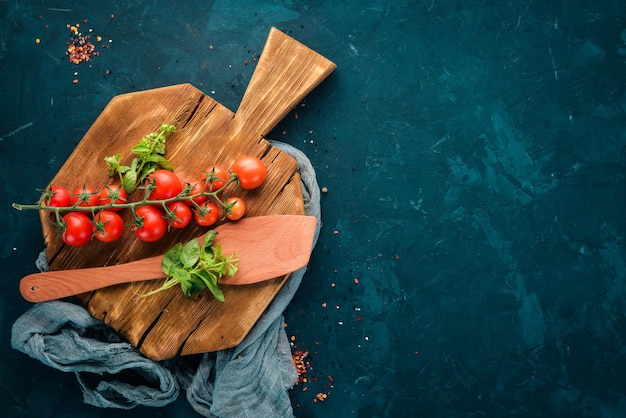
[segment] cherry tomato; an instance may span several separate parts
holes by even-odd
[[[136,226],[134,230],[135,235],[141,240],[145,242],[153,242],[159,240],[166,234],[168,227],[168,222],[166,221],[164,212],[159,207],[148,205],[141,206],[135,210],[136,215],[142,219],[141,226]]]
[[[188,182],[192,187],[190,194],[191,195],[197,194],[203,191],[204,183],[196,180]],[[193,202],[198,203],[196,204],[201,205],[207,200],[207,196],[199,196],[189,200],[184,200],[185,204],[192,207],[195,206]]]
[[[122,204],[127,203],[127,193],[124,188],[119,185],[107,185],[100,191],[99,196],[99,205],[109,205],[113,203],[118,204]],[[121,208],[109,208],[108,211],[117,211],[121,210]]]
[[[227,201],[229,208],[226,215],[228,219],[233,220],[239,220],[244,216],[246,208],[244,202],[241,198],[237,197],[230,197]]]
[[[109,210],[102,210],[96,214],[94,218],[95,228],[94,234],[97,239],[103,242],[112,242],[120,238],[124,230],[124,223],[120,215],[113,211]]]
[[[176,174],[168,170],[160,169],[150,174],[146,183],[154,183],[156,188],[151,192],[148,198],[150,200],[163,200],[177,196],[182,190],[181,180],[178,178]]]
[[[69,191],[65,188],[60,186],[52,186],[49,190],[44,193],[43,198],[43,204],[50,207],[67,207],[71,205],[71,200]]]
[[[210,226],[216,223],[219,217],[219,210],[217,206],[211,202],[207,202],[194,212],[195,219],[197,224],[201,226]]]
[[[62,238],[65,243],[70,246],[80,246],[90,242],[94,228],[89,217],[83,213],[79,212],[69,212],[62,218],[64,227],[63,228]]]
[[[82,186],[74,190],[71,196],[71,202],[70,202],[72,206],[84,207],[97,206],[99,202],[99,197],[98,192],[86,186]]]
[[[173,213],[176,218],[172,219],[171,224],[172,228],[183,228],[187,226],[190,222],[192,218],[192,212],[189,206],[181,201],[175,201],[167,204],[168,209],[173,212]]]
[[[238,176],[240,186],[244,189],[253,189],[259,187],[265,180],[267,172],[264,163],[258,158],[254,156],[244,156],[237,159],[230,170]]]
[[[227,171],[218,165],[215,165],[208,168],[204,173],[203,177],[203,181],[206,181],[207,178],[209,178],[209,191],[215,191],[221,189],[227,182],[229,175]]]

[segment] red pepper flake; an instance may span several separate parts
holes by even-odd
[[[354,278],[354,283],[357,284],[359,283],[359,279],[358,278]]]
[[[66,44],[67,46],[66,55],[71,63],[78,64],[89,61],[92,56],[98,56],[100,52],[97,52],[94,44],[90,41],[91,35],[83,36],[81,32],[79,32],[80,24],[74,25],[66,24],[72,35]],[[99,42],[102,37],[97,36]],[[85,24],[87,21],[85,18]]]
[[[244,66],[245,64],[247,66],[249,63],[248,59],[247,61],[246,59],[244,62]]]
[[[298,380],[296,384],[301,383],[306,381],[307,372],[310,367],[310,361],[308,355],[309,355],[308,351],[300,349],[294,349],[292,352],[292,357],[296,366],[298,376]]]
[[[73,82],[73,84],[78,84],[79,80],[77,79],[75,79],[71,82]]]
[[[115,17],[114,13],[113,15],[112,13],[110,16],[111,19],[114,19]]]
[[[316,394],[316,399],[315,397],[314,401],[318,400],[322,402],[325,401],[328,395],[325,393],[320,392]]]
[[[360,315],[358,315],[357,318],[358,321],[362,321],[363,319],[364,318]]]
[[[295,113],[294,115],[294,119],[296,119],[296,121],[299,117],[298,113]]]

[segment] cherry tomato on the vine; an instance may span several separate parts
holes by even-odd
[[[194,195],[202,192],[204,188],[204,182],[194,180],[187,183],[192,187],[189,195]],[[192,207],[195,206],[193,202],[197,203],[199,206],[207,200],[207,196],[198,196],[194,198],[189,200],[184,200],[185,204]],[[186,187],[186,183],[185,185],[182,187]]]
[[[220,189],[226,185],[229,175],[227,171],[220,166],[214,165],[206,169],[203,175],[203,182],[208,178],[209,182],[207,187],[208,191],[215,191]]]
[[[75,189],[71,195],[71,202],[70,202],[72,206],[85,207],[97,206],[99,202],[99,194],[95,190],[84,185],[84,186]]]
[[[191,208],[181,201],[176,201],[167,204],[168,209],[172,212],[175,217],[171,221],[171,226],[174,228],[183,228],[187,226],[190,222],[192,218],[192,213]]]
[[[71,199],[69,191],[65,187],[55,185],[51,187],[48,191],[44,192],[43,199],[42,203],[46,206],[53,207],[67,207],[71,205]]]
[[[238,220],[240,219],[245,215],[246,207],[244,202],[241,198],[237,197],[229,197],[227,201],[229,208],[226,215],[228,219],[233,220]]]
[[[146,184],[153,182],[156,188],[151,192],[148,198],[150,200],[162,200],[174,197],[181,193],[182,189],[181,181],[176,174],[168,170],[162,169],[155,171],[149,175]]]
[[[141,240],[145,242],[153,242],[159,240],[166,234],[168,227],[168,223],[164,217],[165,213],[158,207],[150,205],[144,205],[146,206],[141,206],[135,210],[136,215],[141,219],[141,224],[135,226],[134,231],[135,235]]]
[[[124,188],[119,185],[107,185],[100,191],[99,196],[99,205],[109,205],[113,203],[118,204],[122,204],[127,203],[127,193]],[[114,211],[118,211],[122,208],[110,208],[107,210]]]
[[[95,215],[94,220],[95,230],[94,234],[97,239],[103,242],[112,242],[120,238],[124,230],[124,223],[120,215],[113,211],[109,210],[102,210]]]
[[[260,159],[254,156],[244,156],[237,159],[230,170],[238,176],[240,186],[244,189],[253,189],[259,187],[265,180],[267,172],[265,165]]]
[[[70,246],[80,246],[88,243],[91,239],[94,229],[94,227],[89,217],[83,213],[79,212],[69,212],[62,218],[63,222],[63,227],[62,238],[65,243]]]
[[[214,203],[208,202],[203,204],[200,209],[196,209],[194,213],[195,219],[197,224],[201,226],[210,226],[216,223],[219,218],[219,209]]]

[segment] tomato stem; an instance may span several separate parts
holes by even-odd
[[[226,196],[222,199],[219,195],[232,184],[237,182],[236,174],[232,174],[224,186],[217,190],[213,191],[204,191],[194,194],[188,194],[190,189],[186,188],[178,195],[167,199],[157,200],[149,200],[150,193],[154,189],[154,185],[149,184],[144,187],[146,191],[142,200],[123,203],[116,203],[114,198],[111,203],[106,205],[84,206],[78,206],[79,202],[74,205],[65,207],[54,207],[43,204],[40,198],[40,203],[34,204],[23,204],[13,203],[12,207],[17,210],[41,210],[54,211],[59,219],[60,215],[59,212],[80,211],[88,211],[93,213],[98,210],[111,209],[120,209],[129,208],[132,210],[137,207],[149,204],[152,205],[161,205],[165,206],[169,203],[179,201],[189,201],[193,202],[195,206],[199,206],[193,200],[199,197],[210,197],[215,199],[226,210],[229,206]],[[210,183],[210,179],[206,179],[205,184]]]

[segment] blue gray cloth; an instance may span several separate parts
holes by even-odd
[[[13,323],[12,346],[48,366],[76,375],[86,403],[94,406],[129,409],[140,405],[158,407],[173,402],[184,389],[189,402],[198,413],[207,417],[277,417],[294,416],[287,390],[296,383],[297,374],[291,354],[291,349],[284,327],[283,312],[299,287],[306,267],[292,274],[250,332],[237,347],[216,352],[204,353],[200,361],[194,363],[186,356],[160,362],[151,361],[99,320],[95,319],[82,306],[62,301],[53,301],[36,304]],[[306,156],[295,148],[286,144],[272,141],[272,145],[296,158],[301,176],[306,213],[319,219],[314,239],[316,243],[321,225],[320,195],[314,169]]]

